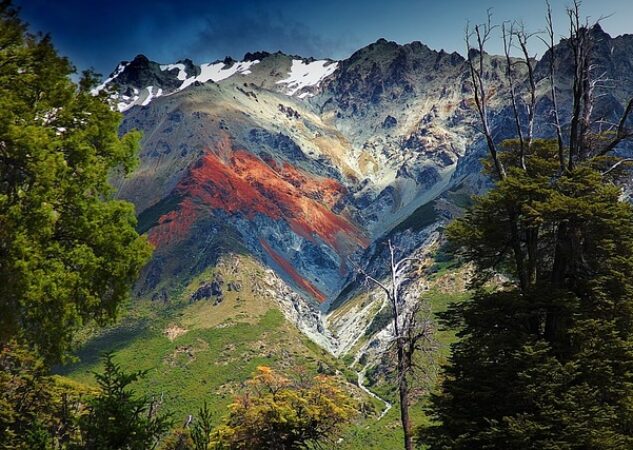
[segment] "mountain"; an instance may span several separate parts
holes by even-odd
[[[468,301],[467,283],[474,269],[455,260],[442,234],[445,225],[471,203],[471,195],[485,192],[491,182],[482,174],[480,161],[487,153],[473,105],[467,62],[460,54],[433,50],[418,42],[402,45],[380,39],[341,61],[319,60],[280,53],[257,52],[200,65],[188,59],[164,65],[140,55],[119,65],[94,92],[103,92],[124,115],[121,132],[139,128],[143,133],[140,167],[128,178],[113,179],[119,197],[134,202],[138,215],[138,228],[155,246],[154,256],[134,288],[135,300],[120,322],[102,332],[87,333],[77,363],[57,370],[76,380],[93,384],[100,351],[111,350],[125,370],[148,369],[148,376],[138,384],[142,395],[158,395],[177,420],[184,420],[207,400],[217,422],[257,365],[268,365],[289,374],[298,367],[307,374],[332,373],[360,403],[361,417],[346,429],[339,447],[348,450],[398,448],[401,440],[392,360],[384,348],[393,340],[389,310],[382,292],[357,274],[359,267],[377,279],[388,278],[389,257],[385,242],[392,241],[399,256],[416,256],[422,265],[410,283],[405,302],[414,302],[423,294],[432,314],[442,311],[452,302]],[[592,28],[594,72],[605,82],[598,84],[594,115],[606,125],[616,123],[633,92],[633,36],[611,37],[597,26]],[[498,142],[516,133],[505,75],[508,66],[504,57],[485,54],[483,74],[489,90],[489,121]],[[537,86],[536,136],[553,137],[548,75],[550,52],[534,63]],[[556,48],[557,96],[564,125],[570,120],[570,48],[564,40]],[[440,360],[457,337],[447,329],[438,333]],[[518,63],[518,90],[526,92],[526,67]],[[428,420],[421,402],[414,404],[416,425]]]
[[[247,255],[274,272],[287,288],[272,292],[285,316],[309,337],[337,356],[355,349],[382,306],[383,298],[370,292],[355,273],[358,266],[379,276],[385,276],[385,239],[396,241],[401,254],[417,253],[431,258],[442,244],[441,228],[467,204],[470,194],[484,191],[489,182],[480,174],[480,161],[486,151],[477,131],[467,64],[460,54],[433,50],[419,42],[402,45],[381,39],[341,61],[317,60],[279,53],[247,53],[240,62],[231,58],[199,65],[185,59],[171,64],[158,64],[141,55],[128,62],[122,62],[95,92],[106,90],[116,108],[125,113],[121,131],[143,130],[141,165],[131,178],[116,180],[119,196],[136,204],[140,229],[156,247],[155,256],[136,287],[136,296],[168,302],[181,301],[195,279],[228,255]],[[616,121],[633,90],[629,75],[633,66],[633,36],[610,37],[598,25],[592,29],[596,66],[610,84],[602,85],[594,113],[607,121]],[[500,140],[515,133],[507,86],[504,82],[505,58],[486,54],[484,76],[491,90],[490,119],[495,136]],[[536,136],[552,136],[547,75],[550,53],[534,63],[538,90]],[[569,115],[571,94],[564,83],[570,77],[569,50],[564,40],[556,47],[562,117]],[[226,288],[210,279],[200,297]]]

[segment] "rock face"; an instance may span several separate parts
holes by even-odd
[[[429,233],[452,214],[453,208],[431,206],[449,202],[445,193],[459,185],[477,193],[487,188],[487,181],[480,174],[479,160],[484,154],[484,146],[473,125],[477,122],[471,106],[471,90],[466,62],[459,54],[434,51],[417,41],[403,46],[381,39],[342,61],[316,60],[263,52],[249,53],[240,61],[228,59],[198,66],[189,60],[160,65],[142,56],[121,64],[98,90],[107,90],[114,106],[125,112],[122,132],[138,127],[143,133],[140,169],[130,178],[117,181],[120,196],[135,203],[139,216],[139,228],[156,247],[155,256],[136,287],[139,294],[152,297],[158,290],[185,283],[229,253],[251,254],[274,272],[292,292],[278,294],[289,310],[308,315],[310,333],[319,334],[324,325],[319,315],[343,305],[350,291],[358,288],[352,268],[361,265],[380,275],[385,256],[380,244],[388,236],[400,240],[404,251],[411,252],[428,240]],[[596,64],[617,87],[604,86],[595,113],[614,121],[633,91],[629,76],[633,66],[633,36],[610,37],[597,27],[591,30],[596,40]],[[490,122],[499,140],[514,134],[507,87],[504,83],[505,59],[485,54],[485,77],[490,88]],[[547,55],[537,63],[539,120],[535,133],[550,137]],[[561,115],[568,116],[570,92],[562,87],[569,76],[568,52],[564,42],[558,47]],[[212,284],[201,288],[200,298],[216,295]],[[431,221],[418,217],[423,206]],[[240,290],[236,285],[221,288]]]

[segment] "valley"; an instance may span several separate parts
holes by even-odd
[[[388,448],[400,441],[393,365],[387,350],[394,334],[384,294],[364,278],[361,271],[381,280],[389,278],[386,242],[393,242],[399,258],[410,257],[419,262],[408,284],[403,310],[425,301],[435,324],[450,303],[468,301],[467,285],[474,273],[446,251],[445,226],[471,204],[471,196],[485,192],[491,184],[480,172],[486,145],[476,131],[466,62],[460,54],[433,50],[418,42],[401,45],[381,39],[342,61],[319,60],[266,52],[248,53],[240,62],[230,58],[199,66],[188,60],[162,65],[141,56],[121,64],[98,89],[107,91],[113,106],[124,113],[121,131],[142,130],[141,165],[131,177],[115,179],[117,196],[136,204],[139,229],[154,247],[154,256],[134,288],[134,298],[121,324],[87,339],[77,354],[80,362],[59,370],[68,377],[91,385],[98,352],[112,349],[123,367],[150,369],[140,392],[161,397],[165,408],[183,421],[206,401],[219,421],[233,396],[260,364],[286,371],[333,374],[361,404],[362,418],[345,433],[337,448]],[[507,102],[508,88],[502,81],[507,65],[503,57],[485,55],[485,77],[491,88],[492,127],[499,140],[512,136],[512,115]],[[605,116],[621,109],[633,86],[627,83],[596,106]],[[434,366],[415,403],[417,426],[427,420],[423,405],[438,381]],[[600,62],[613,77],[621,80],[633,62],[632,52],[624,62],[606,54]],[[616,55],[633,46],[633,36],[612,38],[597,27],[592,30]],[[447,357],[449,345],[457,340],[453,330],[438,327],[437,365]],[[537,62],[539,107],[543,112],[552,106],[548,103],[544,62]],[[551,137],[545,112],[534,128],[539,137]],[[561,92],[565,110],[570,92]]]

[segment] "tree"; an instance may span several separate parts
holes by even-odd
[[[400,417],[403,429],[405,450],[413,450],[413,430],[410,417],[411,395],[411,379],[417,366],[415,357],[417,352],[432,353],[436,346],[434,340],[432,322],[426,317],[421,317],[422,299],[408,306],[405,301],[406,288],[413,278],[412,266],[419,261],[411,256],[398,260],[396,256],[396,250],[390,240],[388,242],[390,262],[390,281],[384,283],[369,275],[362,269],[358,268],[359,272],[385,293],[389,304],[394,331],[394,338],[392,342],[396,356],[396,369],[400,411]],[[424,370],[429,371],[429,359],[426,358]]]
[[[633,208],[621,200],[618,182],[625,160],[611,155],[611,151],[632,135],[627,125],[631,101],[615,128],[603,131],[591,116],[597,83],[592,62],[593,37],[588,24],[580,24],[579,4],[575,3],[569,11],[571,36],[565,41],[572,56],[571,116],[566,122],[554,108],[555,141],[533,139],[529,145],[520,138],[498,145],[489,127],[484,126],[490,159],[485,168],[497,184],[486,195],[476,198],[472,207],[448,228],[449,238],[462,249],[463,258],[476,264],[475,295],[471,303],[451,308],[444,317],[445,323],[459,331],[460,341],[454,345],[441,392],[433,398],[431,410],[437,420],[424,440],[432,449],[525,448],[556,449],[624,449],[633,447],[633,284],[627,274],[633,270]],[[491,28],[489,24],[474,29],[479,52],[470,53],[476,103],[483,121],[487,113],[480,107],[488,95],[481,72],[475,62],[484,57],[483,46]],[[492,273],[505,272],[511,281],[493,291],[482,287]],[[550,59],[549,83],[555,84],[556,53],[553,45],[546,57]],[[517,135],[527,127],[515,109]],[[557,90],[553,85],[549,91],[555,109]],[[548,32],[553,35],[551,15],[548,11]]]
[[[69,350],[75,330],[91,320],[101,324],[115,317],[122,302],[128,298],[130,288],[150,254],[149,244],[135,232],[136,221],[133,206],[127,202],[114,200],[109,178],[116,173],[127,174],[137,163],[139,132],[134,132],[118,137],[121,114],[112,110],[105,93],[94,97],[90,92],[96,77],[86,72],[77,86],[69,77],[75,71],[68,60],[57,55],[49,36],[30,35],[9,1],[3,0],[0,4],[0,346],[16,338],[37,348],[48,364],[58,361]]]
[[[190,430],[184,427],[182,428],[178,428],[171,430],[170,434],[166,438],[162,440],[160,447],[159,446],[160,450],[198,450],[194,445],[191,435]],[[207,446],[203,449],[207,450]]]
[[[197,416],[194,420],[192,425],[191,434],[195,450],[207,450],[210,442],[210,437],[213,427],[212,415],[208,408],[206,400],[203,407],[199,409]]]
[[[104,357],[104,373],[95,373],[100,390],[99,394],[88,403],[88,412],[81,417],[80,426],[83,439],[83,443],[79,448],[87,450],[146,450],[155,448],[159,438],[170,428],[170,421],[168,416],[157,414],[159,403],[142,396],[137,396],[129,386],[145,375],[145,371],[126,373],[114,362],[112,353],[106,353]]]
[[[77,435],[76,422],[81,396],[87,394],[87,390],[61,384],[48,374],[48,370],[39,356],[23,346],[11,341],[0,349],[0,449],[37,450],[44,449],[61,448],[76,441]]]
[[[171,433],[161,444],[160,449],[163,450],[208,450],[211,439],[211,434],[214,428],[213,421],[213,415],[209,410],[206,400],[202,408],[199,409],[195,418],[190,414],[182,427],[174,429]]]
[[[272,369],[262,366],[248,383],[250,390],[236,399],[230,407],[230,413],[225,423],[214,430],[210,448],[225,449],[295,450],[313,448],[324,448],[322,444],[332,441],[345,421],[352,417],[354,410],[351,398],[328,377],[320,375],[309,381],[294,382],[276,373]]]
[[[488,194],[476,200],[472,209],[449,228],[449,237],[464,248],[464,256],[478,265],[480,277],[496,269],[513,273],[513,256],[503,253],[511,236],[508,216],[500,204],[511,202],[521,210],[519,231],[523,234],[539,227],[536,280],[527,291],[512,283],[496,291],[478,290],[472,302],[450,309],[444,318],[448,326],[458,330],[461,339],[453,348],[441,394],[433,399],[433,411],[438,421],[427,442],[434,448],[468,449],[489,448],[613,449],[632,447],[633,439],[633,284],[626,274],[633,270],[633,208],[621,201],[619,188],[604,181],[601,170],[582,164],[565,177],[556,177],[559,168],[555,141],[537,141],[526,160],[527,173],[512,165],[506,177]],[[571,266],[561,284],[556,277],[557,230],[561,223],[571,224],[581,246],[569,249]]]

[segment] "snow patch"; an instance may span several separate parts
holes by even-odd
[[[120,63],[114,73],[108,78],[105,80],[99,85],[91,90],[91,94],[93,95],[97,95],[100,91],[104,89],[108,83],[109,83],[119,76],[125,69],[129,64],[130,63]]]
[[[183,81],[187,79],[187,73],[185,69],[185,65],[182,63],[178,63],[174,64],[160,65],[160,70],[163,71],[171,71],[175,69],[178,69],[177,79]]]
[[[200,66],[201,72],[198,76],[187,77],[186,66],[182,63],[166,64],[159,66],[162,71],[171,71],[178,68],[177,79],[183,82],[174,92],[164,93],[162,89],[152,86],[147,86],[140,91],[135,88],[133,95],[116,95],[112,98],[119,101],[117,103],[117,108],[120,112],[124,112],[136,105],[146,106],[155,99],[159,97],[181,91],[196,82],[204,83],[208,81],[218,82],[237,74],[246,75],[251,73],[250,67],[260,62],[258,60],[250,61],[236,62],[230,65],[220,62],[203,64]],[[92,91],[94,96],[123,72],[129,63],[119,65],[113,75],[106,80]]]
[[[259,60],[252,61],[237,62],[227,67],[227,66],[224,62],[208,63],[200,65],[201,72],[198,76],[185,79],[179,89],[181,91],[195,82],[205,83],[209,81],[218,82],[237,74],[247,75],[251,73],[250,68],[259,62]]]
[[[327,60],[320,60],[309,62],[301,60],[293,60],[288,77],[277,82],[277,84],[286,84],[286,94],[291,96],[306,88],[318,86],[324,79],[332,74],[338,66],[338,62]],[[298,97],[302,99],[308,96],[314,96],[309,92],[302,92]]]
[[[147,96],[143,102],[142,101],[141,106],[145,106],[147,105],[155,98],[162,96],[163,91],[160,87],[155,91],[153,86],[149,86],[146,88],[148,92]]]

